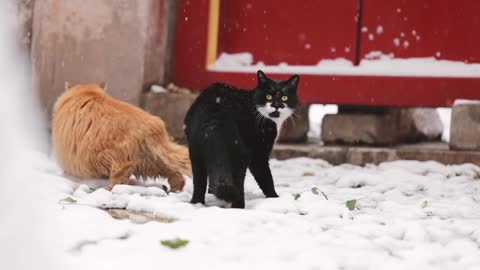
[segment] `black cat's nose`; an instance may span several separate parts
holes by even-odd
[[[276,109],[284,108],[286,106],[282,103],[279,103],[275,102],[272,104],[272,108],[273,107]]]

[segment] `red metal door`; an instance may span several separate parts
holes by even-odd
[[[355,55],[357,24],[356,18],[357,10],[357,0],[329,1],[308,0],[298,1],[284,1],[273,4],[271,0],[241,1],[235,0],[221,1],[220,37],[219,42],[221,50],[229,53],[250,52],[254,58],[254,62],[261,61],[268,65],[276,65],[283,62],[292,65],[316,65],[321,59],[336,58],[341,57],[354,61]]]
[[[372,51],[392,53],[397,57],[417,57],[434,56],[438,58],[480,63],[480,13],[480,1],[470,0],[427,0],[423,1],[409,0],[384,1],[380,0],[318,1],[313,0],[293,1],[258,0],[252,1],[229,0],[184,0],[179,3],[177,19],[174,64],[174,80],[176,84],[200,90],[216,81],[223,81],[244,88],[252,88],[256,82],[255,74],[251,73],[213,71],[206,68],[222,52],[251,52],[255,61],[262,61],[269,66],[285,61],[291,65],[315,65],[320,60],[342,57],[354,62],[355,58],[361,58]],[[448,77],[380,75],[361,76],[357,75],[302,74],[299,95],[303,102],[314,103],[414,106],[450,106],[456,98],[480,99],[480,76],[468,77]],[[272,74],[276,78],[287,78],[290,74]],[[357,12],[361,7],[363,20],[359,22]],[[215,3],[220,5],[215,9]]]
[[[437,57],[435,58],[471,62],[480,62],[480,0],[458,0],[454,1],[448,0],[402,0],[398,1],[366,0],[363,4],[363,27],[361,42],[361,52],[363,57],[371,51],[381,51],[385,53],[393,53],[395,57],[403,58],[416,57]]]

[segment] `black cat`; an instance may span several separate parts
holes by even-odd
[[[283,121],[291,116],[298,101],[296,92],[299,79],[298,75],[293,76],[289,79],[284,81],[271,80],[260,69],[257,73],[258,81],[257,87],[250,91],[242,90],[226,84],[220,83],[213,84],[200,94],[187,113],[185,120],[185,130],[188,141],[190,157],[192,164],[194,190],[191,203],[205,203],[205,195],[207,187],[207,176],[211,192],[221,199],[232,202],[232,208],[244,208],[244,180],[247,168],[251,171],[260,188],[267,197],[277,197],[269,165],[269,157]]]

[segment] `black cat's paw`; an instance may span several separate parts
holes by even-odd
[[[267,193],[264,195],[268,198],[276,198],[280,196],[274,191],[272,192]]]
[[[190,203],[195,204],[199,203],[204,204],[205,204],[205,199],[203,198],[197,198],[193,197],[190,202]]]
[[[235,208],[244,209],[245,207],[245,202],[243,201],[235,201],[237,202],[232,202],[231,208]]]

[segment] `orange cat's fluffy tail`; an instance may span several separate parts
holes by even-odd
[[[172,170],[177,172],[192,177],[192,172],[191,163],[189,157],[188,148],[184,146],[178,145],[169,141],[167,136],[163,137],[157,137],[158,138],[147,139],[147,144],[150,149],[154,155],[158,157],[166,166]]]

